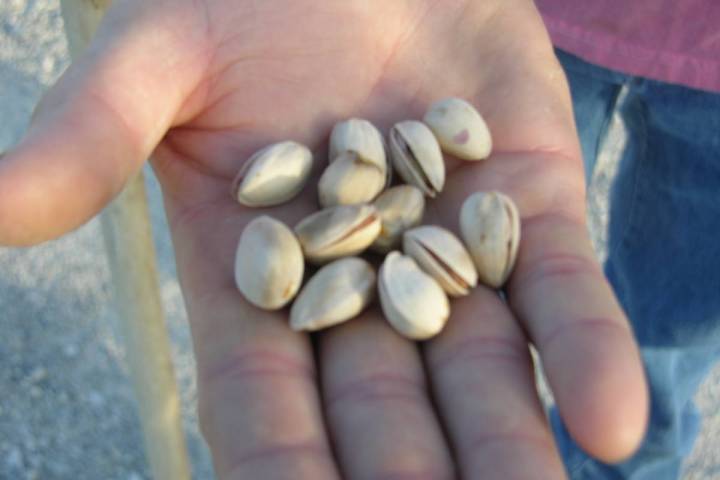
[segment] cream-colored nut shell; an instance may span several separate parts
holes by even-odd
[[[370,202],[384,189],[387,175],[374,164],[364,161],[354,152],[341,152],[339,157],[329,164],[319,180],[318,187],[319,204],[323,207],[328,207],[338,205],[350,205]]]
[[[403,121],[393,126],[389,135],[389,145],[393,165],[398,174],[408,183],[418,187],[426,196],[435,197],[443,188],[445,180],[445,168],[444,159],[438,141],[428,127],[419,121]]]
[[[290,325],[293,330],[300,331],[313,331],[336,325],[351,319],[359,314],[373,300],[376,284],[376,275],[371,265],[365,260],[355,257],[349,257],[337,260],[321,268],[307,283],[300,292],[292,306],[290,313]]]
[[[434,278],[450,296],[465,296],[477,285],[478,275],[470,255],[460,240],[450,231],[441,227],[432,225],[425,225],[406,231],[403,237],[403,249],[405,254],[411,256],[423,270]]]
[[[254,305],[267,310],[280,309],[295,297],[302,283],[304,268],[304,261],[301,247],[292,231],[282,223],[267,216],[261,216],[250,222],[242,232],[236,252],[235,265],[235,279],[237,287],[246,299]]]
[[[424,118],[424,122],[428,125],[437,138],[444,152],[464,160],[479,160],[487,158],[490,154],[492,149],[492,140],[488,126],[478,111],[467,101],[457,98],[446,98],[431,105]]]
[[[378,286],[380,300],[382,309],[387,320],[401,335],[414,340],[422,340],[430,338],[440,332],[448,320],[450,312],[448,298],[438,283],[430,276],[421,270],[411,257],[402,255],[395,250],[387,256],[379,271]]]
[[[383,137],[379,130],[370,122],[363,119],[352,118],[339,122],[335,125],[331,133],[329,143],[329,158],[330,162],[334,161],[343,151],[352,151],[357,153],[361,159],[369,163],[375,164],[384,174],[387,169],[387,162],[384,144]]]
[[[374,204],[381,218],[381,231],[371,248],[379,253],[386,253],[400,245],[403,233],[408,229],[420,224],[424,215],[425,203],[424,196],[418,188],[411,185],[398,185],[385,191],[375,200]]]
[[[379,234],[381,226],[380,218],[375,208],[370,205],[341,205],[324,209],[307,217],[297,224],[295,231],[306,259],[312,263],[324,263],[340,257],[355,255],[369,247]]]
[[[511,198],[499,192],[476,192],[466,199],[461,209],[460,216],[460,223],[461,235],[474,261],[481,282],[491,287],[500,288],[506,281],[513,269],[516,261],[520,239],[520,220],[518,210]]]
[[[386,162],[386,166],[385,170],[386,176],[386,180],[384,190],[390,188],[393,182],[393,174],[394,170],[391,164],[391,160],[387,158]],[[384,137],[383,138],[383,147],[385,152],[390,151]]]
[[[237,201],[244,205],[252,207],[265,207],[281,204],[291,199],[301,192],[307,181],[311,172],[313,160],[312,152],[306,147],[296,142],[286,141],[271,145],[260,150],[250,157],[238,174],[233,183],[233,194]]]

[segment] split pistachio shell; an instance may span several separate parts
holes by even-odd
[[[405,121],[397,124],[391,129],[389,136],[389,144],[393,165],[400,176],[408,183],[418,187],[426,196],[435,197],[443,188],[445,180],[445,169],[444,160],[437,140],[429,128],[421,122],[415,121]]]
[[[358,315],[371,301],[374,295],[376,283],[376,275],[371,265],[366,261],[356,257],[350,257],[337,260],[321,268],[308,282],[300,292],[290,311],[290,325],[293,330],[300,331],[314,331],[344,322]]]
[[[448,320],[450,311],[448,298],[443,290],[435,280],[420,269],[413,259],[394,251],[387,256],[379,271],[378,288],[382,310],[389,323],[401,334],[411,339],[420,340],[428,339],[440,332]]]
[[[399,246],[404,232],[408,229],[419,225],[423,217],[425,205],[424,196],[418,188],[411,185],[400,185],[386,190],[375,200],[374,204],[381,218],[381,230],[379,235],[372,245],[372,249],[381,253],[386,253]]]
[[[370,202],[384,189],[387,175],[374,164],[363,161],[354,151],[341,152],[337,159],[329,164],[319,181],[318,188],[320,206],[327,207],[337,205],[349,205]]]
[[[342,152],[349,151],[356,152],[361,159],[367,162],[376,165],[384,174],[387,169],[387,162],[383,138],[380,132],[373,124],[366,120],[353,118],[337,123],[332,130],[329,143],[329,159],[332,163]]]
[[[379,234],[381,226],[380,218],[375,208],[370,205],[342,205],[327,208],[315,213],[304,219],[294,228],[307,260],[313,263],[324,263],[337,258],[358,254],[370,246]]]
[[[385,167],[386,180],[384,189],[389,189],[393,182],[393,173],[394,169],[392,167],[390,160],[386,160],[386,169]],[[385,152],[390,151],[384,137],[383,138],[383,147]]]
[[[313,160],[312,154],[308,148],[296,142],[288,141],[271,145],[257,152],[248,159],[233,183],[233,193],[238,202],[244,205],[252,207],[263,207],[276,205],[286,202],[300,193],[307,181],[311,171]]]
[[[520,240],[520,223],[518,210],[511,198],[501,193],[494,192],[478,192],[468,197],[461,208],[460,217],[460,224],[461,234],[477,268],[480,281],[488,286],[499,288],[504,284],[514,268]]]
[[[428,125],[438,139],[443,151],[458,158],[466,160],[480,160],[488,157],[492,149],[492,142],[490,132],[486,123],[477,110],[467,101],[457,98],[446,98],[431,105],[424,118],[424,122]]]
[[[451,232],[439,226],[425,225],[406,231],[403,237],[403,249],[406,255],[412,257],[423,270],[434,278],[450,296],[463,296],[468,294],[477,284],[478,275],[470,255],[460,240]]]
[[[275,310],[281,308],[294,298],[301,286],[304,270],[304,262],[301,247],[292,231],[282,223],[267,216],[262,216],[255,219],[248,224],[241,235],[236,254],[235,265],[235,279],[237,287],[247,300],[254,305],[267,310]]]

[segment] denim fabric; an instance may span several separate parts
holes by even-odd
[[[640,345],[651,390],[651,416],[649,429],[641,449],[630,460],[618,465],[607,465],[588,457],[570,438],[555,410],[551,411],[551,422],[571,479],[671,480],[679,478],[683,459],[691,450],[700,425],[699,415],[693,403],[693,396],[709,369],[720,356],[720,95],[625,75],[595,66],[559,50],[558,55],[568,75],[586,169],[586,178],[590,179],[611,114],[618,111],[628,132],[628,138],[611,191],[608,233],[608,257],[604,266],[605,272],[629,317]]]

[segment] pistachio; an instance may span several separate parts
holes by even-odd
[[[384,174],[387,169],[387,162],[383,138],[380,132],[373,124],[366,120],[353,118],[337,123],[332,130],[329,143],[329,159],[332,163],[343,151],[351,151],[356,152],[359,157],[366,162],[376,165]]]
[[[402,238],[403,233],[408,229],[420,224],[424,213],[425,201],[422,192],[416,187],[409,185],[400,185],[386,190],[375,200],[374,204],[381,219],[381,230],[379,235],[372,245],[372,249],[381,253],[386,253],[398,246]]]
[[[327,207],[337,205],[349,205],[370,202],[384,189],[387,175],[374,164],[363,161],[354,151],[346,151],[339,154],[338,158],[329,164],[319,181],[318,188],[320,206]]]
[[[308,148],[298,143],[290,141],[286,141],[271,145],[260,150],[248,159],[236,177],[233,183],[233,195],[241,204],[252,207],[263,207],[276,205],[286,202],[301,192],[309,177],[313,161],[312,154]]]
[[[492,142],[490,132],[486,123],[477,110],[467,101],[457,98],[448,98],[436,102],[431,105],[424,118],[424,122],[428,125],[437,138],[444,152],[464,160],[480,160],[488,157],[492,149]]]
[[[430,338],[440,332],[448,320],[450,311],[448,298],[443,290],[435,280],[420,269],[413,259],[394,251],[387,256],[379,271],[378,286],[380,300],[382,309],[389,323],[401,334],[411,339],[421,340]]]
[[[403,249],[405,253],[414,259],[423,270],[434,278],[450,296],[465,296],[477,285],[478,276],[472,259],[461,241],[451,232],[439,226],[425,225],[406,231],[403,237]]]
[[[304,262],[301,247],[292,231],[282,223],[267,216],[261,216],[250,222],[242,232],[236,252],[235,265],[235,279],[237,287],[247,300],[254,305],[267,310],[273,310],[281,308],[294,298],[301,285],[304,271]]]
[[[386,180],[385,184],[384,189],[387,189],[391,187],[393,180],[393,170],[392,165],[388,165],[386,161],[385,175],[386,173]],[[386,142],[385,143],[385,138],[383,138],[383,145],[384,151],[388,151],[389,149]]]
[[[300,331],[314,331],[344,322],[358,315],[372,300],[376,283],[376,275],[371,265],[366,261],[356,257],[349,257],[337,260],[321,268],[307,283],[300,292],[290,311],[290,325],[293,330]]]
[[[480,281],[490,287],[499,288],[504,284],[511,273],[516,260],[520,239],[520,223],[518,210],[511,198],[499,192],[476,192],[466,199],[461,209],[460,216],[460,224],[461,234],[477,268]]]
[[[304,219],[294,228],[307,260],[313,263],[323,263],[340,257],[358,254],[367,248],[377,237],[380,231],[381,224],[379,216],[375,208],[370,205],[341,205],[324,209],[315,213]]]
[[[391,130],[389,136],[389,144],[393,165],[400,176],[408,183],[417,187],[427,196],[434,197],[442,190],[445,180],[445,169],[444,160],[436,138],[427,126],[417,121],[405,121],[396,124]]]

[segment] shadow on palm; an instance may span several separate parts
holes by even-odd
[[[570,157],[574,146],[566,102],[557,92],[559,69],[548,74],[547,78],[530,85],[525,79],[537,77],[536,66],[547,64],[538,53],[553,54],[540,47],[537,53],[507,38],[487,34],[482,24],[500,21],[493,10],[464,8],[466,1],[443,6],[443,16],[435,4],[380,4],[366,8],[354,3],[309,9],[299,2],[282,14],[270,4],[256,4],[245,16],[219,15],[209,1],[210,17],[219,20],[214,35],[217,47],[205,77],[177,115],[184,122],[172,128],[156,151],[154,164],[165,192],[168,214],[180,252],[188,244],[206,254],[202,285],[209,288],[227,287],[234,249],[244,224],[259,213],[268,213],[293,226],[299,219],[317,209],[316,194],[317,176],[326,163],[326,141],[334,122],[353,116],[369,119],[385,133],[397,121],[421,117],[428,105],[442,96],[457,96],[471,101],[487,119],[493,133],[496,155],[483,163],[449,163],[445,194],[428,205],[426,222],[439,223],[457,231],[457,213],[464,198],[477,189],[499,189],[513,197],[526,217],[557,207],[558,199],[572,190],[559,191],[552,170],[566,176],[567,166],[548,168],[552,161],[553,152],[560,152],[557,158]],[[272,142],[289,139],[308,145],[315,154],[315,175],[299,198],[277,209],[247,210],[236,204],[228,194],[230,182],[251,153]],[[326,30],[328,19],[344,18],[343,29]],[[498,57],[496,52],[505,50],[507,55]],[[284,35],[269,35],[280,30]]]

